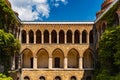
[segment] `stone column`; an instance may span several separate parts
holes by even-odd
[[[82,34],[80,34],[80,44],[82,44]]]
[[[26,33],[27,36],[26,41],[28,45],[29,43],[29,35],[27,31],[27,35]]]
[[[67,57],[65,57],[64,60],[64,69],[67,69]]]
[[[36,44],[36,34],[34,34],[34,44]]]
[[[51,34],[49,32],[49,44],[53,43],[51,41]]]
[[[37,69],[37,57],[33,57],[33,69]]]
[[[59,44],[59,33],[57,33],[57,44]]]
[[[65,41],[64,41],[66,45],[67,41],[67,36],[65,32]]]
[[[87,42],[89,45],[89,32],[87,35]]]
[[[42,39],[41,40],[43,41],[41,41],[43,45],[44,41],[44,35],[42,31]]]
[[[79,60],[79,69],[83,69],[83,57],[80,57]]]
[[[52,69],[52,57],[50,57],[49,60],[49,69]]]
[[[74,40],[74,32],[72,35],[72,43],[74,44],[75,43]]]
[[[22,68],[23,67],[23,63],[22,54],[20,53],[18,61],[18,69]]]
[[[12,58],[12,65],[11,69],[14,70],[15,68],[15,53]]]

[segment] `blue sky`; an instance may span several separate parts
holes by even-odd
[[[10,0],[10,1],[12,4],[12,8],[19,13],[19,16],[21,20],[26,21],[94,21],[96,17],[96,12],[99,11],[104,0]]]

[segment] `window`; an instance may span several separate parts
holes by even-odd
[[[64,40],[65,36],[64,31],[62,29],[59,33],[59,43],[64,43],[64,42],[65,38]]]
[[[57,43],[57,33],[54,29],[51,34],[51,39],[52,43]]]
[[[84,30],[82,33],[82,43],[87,43],[87,32]]]
[[[60,80],[62,79],[58,76],[54,78],[56,79],[54,80]]]
[[[49,34],[48,30],[45,30],[44,33],[44,43],[49,43]]]
[[[30,80],[30,79],[27,75],[26,77],[25,75],[24,80]]]
[[[26,43],[26,31],[24,30],[22,30],[22,37],[21,35],[22,39],[22,41],[21,39],[22,43]]]
[[[38,79],[43,80],[45,80],[45,78],[46,77],[42,76]]]
[[[30,63],[31,61],[30,67],[33,68],[33,58],[30,58]]]
[[[72,75],[71,80],[76,80],[76,78],[77,77],[73,76]]]
[[[32,30],[30,30],[29,33],[29,43],[34,43],[34,34]]]
[[[80,34],[78,30],[76,30],[74,34],[74,43],[80,43]]]
[[[73,31],[69,30],[67,32],[67,43],[72,43],[72,32]]]
[[[89,34],[89,42],[92,43],[93,43],[94,39],[93,41],[93,30],[91,30]]]
[[[58,57],[56,57],[54,61],[55,61],[55,68],[60,68],[60,58]]]
[[[37,30],[36,33],[36,43],[41,43],[41,34],[40,30]]]

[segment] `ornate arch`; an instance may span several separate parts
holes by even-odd
[[[43,48],[41,49],[36,53],[37,59],[37,67],[40,68],[48,68],[48,66],[49,54],[46,49]]]

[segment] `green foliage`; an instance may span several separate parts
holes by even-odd
[[[5,75],[0,73],[0,80],[14,80],[10,77],[8,77]]]
[[[13,54],[18,53],[19,53],[20,48],[20,44],[18,40],[14,38],[14,37],[11,33],[7,33],[2,30],[0,30],[0,62],[3,66],[4,65],[6,73],[10,68],[10,64],[11,65],[10,59],[12,58]]]
[[[95,74],[96,72],[96,76],[95,80],[119,80],[120,78],[120,73],[119,75],[120,69],[120,26],[116,26],[118,27],[113,27],[106,30],[104,34],[103,34],[99,43],[99,50],[98,57],[99,55],[98,62],[100,64],[97,64],[98,67],[97,68]]]
[[[120,1],[118,1],[107,13],[103,16],[101,20],[105,21],[103,20],[107,21],[107,26],[111,26],[115,24],[112,23],[114,23],[116,19],[115,14],[116,16],[116,12],[120,4]]]
[[[3,29],[8,30],[10,26],[11,27],[12,27],[16,24],[17,26],[17,21],[15,17],[14,13],[10,7],[9,8],[5,2],[5,0],[0,0],[0,29]]]

